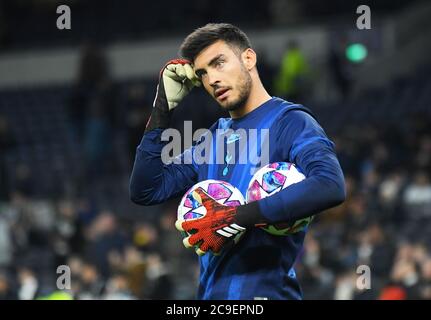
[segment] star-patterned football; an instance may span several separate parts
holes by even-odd
[[[203,217],[206,213],[206,209],[193,197],[193,191],[200,187],[211,197],[219,203],[228,206],[238,206],[246,203],[242,193],[238,189],[227,182],[218,180],[212,180],[210,179],[197,183],[186,192],[181,201],[178,207],[177,214],[177,219],[185,220]]]
[[[276,162],[263,167],[256,172],[249,183],[246,196],[246,201],[247,203],[259,200],[275,194],[295,183],[297,183],[305,179],[305,176],[298,170],[294,164],[285,162]],[[290,223],[280,223],[273,225],[263,227],[261,228],[273,235],[284,236],[298,232],[305,229],[313,219],[313,216]]]

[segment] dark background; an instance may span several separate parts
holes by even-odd
[[[56,298],[56,267],[65,263],[72,269],[72,289],[65,292],[75,299],[194,299],[198,270],[196,254],[182,247],[180,234],[173,228],[179,199],[154,207],[139,207],[129,200],[128,183],[136,147],[142,136],[157,85],[157,72],[119,73],[112,61],[112,47],[145,43],[149,47],[173,39],[178,44],[192,30],[209,22],[231,22],[244,29],[253,41],[262,32],[285,34],[279,41],[257,47],[259,72],[268,92],[310,107],[334,143],[346,178],[348,197],[344,204],[320,215],[314,220],[296,265],[305,299],[431,299],[431,293],[431,174],[431,62],[420,42],[431,30],[423,15],[429,8],[424,1],[373,1],[368,3],[372,13],[372,31],[355,29],[359,1],[313,1],[309,0],[235,1],[94,1],[32,1],[0,1],[0,69],[9,71],[0,75],[0,258],[0,299],[23,299]],[[24,81],[33,72],[30,67],[15,69],[14,59],[22,57],[49,57],[64,49],[75,51],[74,77],[47,80],[43,71],[39,74],[41,81]],[[219,117],[226,116],[202,90],[195,90],[182,104],[174,119],[174,127],[181,129],[185,120],[192,120],[194,129],[208,127]],[[72,30],[58,30],[56,9],[59,4],[69,4],[72,14]],[[371,267],[371,290],[358,290],[356,269],[360,264]],[[367,58],[358,62],[350,61],[344,51],[354,43],[360,43],[368,49]],[[311,28],[324,29],[324,46],[313,47],[312,41],[301,35]],[[282,71],[282,61],[288,58],[293,48],[300,58],[295,62],[304,67],[298,72]],[[282,77],[288,77],[292,87],[279,89]],[[150,64],[160,65],[149,56],[141,56]],[[66,74],[72,65],[64,66],[57,74]],[[24,80],[12,81],[12,76]]]

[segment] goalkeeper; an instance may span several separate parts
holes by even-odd
[[[257,56],[244,32],[231,24],[208,24],[187,36],[180,49],[183,59],[172,60],[162,68],[152,113],[137,151],[130,182],[130,195],[133,202],[143,205],[154,205],[183,194],[197,182],[209,179],[223,180],[235,186],[245,195],[254,169],[258,169],[254,163],[239,164],[239,152],[229,161],[219,165],[215,160],[218,152],[226,152],[226,143],[234,143],[237,151],[242,137],[228,137],[223,148],[214,148],[217,129],[231,129],[235,132],[239,129],[268,129],[269,163],[285,161],[295,163],[307,178],[271,196],[239,207],[224,206],[211,199],[204,191],[198,190],[195,195],[207,209],[207,214],[200,219],[176,222],[178,230],[193,231],[193,235],[185,239],[185,245],[197,251],[201,269],[197,298],[202,299],[302,299],[302,292],[295,273],[294,264],[304,240],[306,229],[288,236],[274,236],[256,226],[281,222],[291,222],[311,216],[343,202],[345,198],[345,190],[343,174],[334,151],[334,146],[309,110],[301,105],[270,96],[260,81],[257,66]],[[203,164],[182,162],[167,164],[162,163],[161,152],[166,143],[161,141],[162,131],[167,128],[173,111],[194,86],[203,86],[210,96],[216,100],[220,107],[229,112],[231,118],[221,118],[210,127],[213,141],[210,162]],[[197,144],[180,155],[180,159],[193,159]],[[243,234],[241,240],[234,246],[230,246],[237,233]],[[257,145],[258,154],[264,149]],[[230,159],[224,153],[222,159]]]

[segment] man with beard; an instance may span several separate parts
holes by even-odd
[[[212,179],[229,182],[245,195],[254,170],[269,163],[280,162],[294,163],[305,175],[306,179],[288,187],[270,197],[237,207],[220,205],[199,188],[195,194],[207,211],[205,216],[193,220],[177,221],[176,227],[193,235],[183,239],[186,247],[194,248],[199,255],[200,269],[199,287],[197,297],[201,299],[302,299],[302,293],[294,269],[294,262],[303,244],[306,228],[289,236],[275,236],[263,231],[259,226],[281,222],[290,222],[308,217],[341,203],[345,198],[344,178],[334,150],[334,146],[309,110],[301,105],[270,96],[260,81],[257,66],[257,56],[244,32],[231,24],[207,24],[186,37],[180,49],[183,58],[168,62],[162,70],[152,113],[137,151],[130,183],[130,195],[133,202],[143,205],[154,205],[183,194],[197,182]],[[163,163],[161,154],[166,142],[161,141],[162,130],[169,127],[169,120],[174,108],[193,87],[201,85],[231,117],[221,118],[211,126],[211,149],[209,161],[199,165],[195,160],[194,153],[202,140],[179,156],[180,160],[193,159],[191,163]],[[227,144],[235,144],[235,150],[240,150],[242,139],[247,139],[248,150],[254,145],[259,155],[265,149],[261,146],[256,146],[257,142],[237,134],[241,130],[257,129],[261,139],[265,132],[270,132],[264,140],[269,144],[267,162],[257,165],[253,162],[239,163],[240,151],[231,156],[225,154]],[[223,147],[216,146],[217,133],[234,132],[223,141]],[[243,234],[242,238],[236,245],[232,245],[237,234]],[[228,159],[223,163],[218,163],[217,159]]]

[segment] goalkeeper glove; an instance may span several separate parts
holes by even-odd
[[[233,243],[239,240],[239,238],[244,233],[246,229],[236,223],[236,219],[237,207],[231,206],[227,206],[220,204],[209,196],[202,188],[197,188],[193,195],[206,209],[206,215],[200,218],[185,220],[177,220],[175,224],[176,228],[180,231],[185,231],[192,234],[182,240],[187,249],[197,245],[196,253],[201,256],[210,250],[215,254],[219,254],[224,247],[229,243]]]
[[[149,131],[156,128],[167,128],[172,114],[172,111],[185,96],[190,92],[193,87],[202,85],[194,72],[191,64],[188,60],[182,59],[176,59],[168,62],[161,70],[155,99],[154,100],[152,113],[146,127],[145,132]]]

